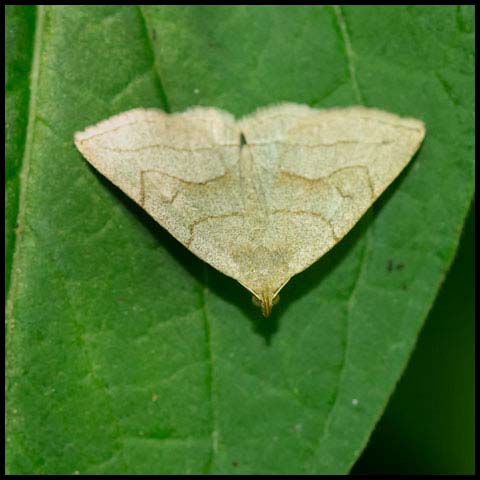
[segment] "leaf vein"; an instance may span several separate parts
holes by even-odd
[[[212,348],[211,321],[208,314],[206,306],[206,295],[208,280],[208,267],[204,263],[203,267],[204,277],[204,284],[200,289],[200,303],[203,316],[205,336],[205,354],[207,365],[207,372],[206,383],[209,397],[211,424],[211,453],[203,469],[204,474],[210,473],[211,467],[215,456],[218,450],[218,424],[216,400],[215,375]]]
[[[345,48],[350,77],[352,84],[355,96],[357,100],[360,104],[364,103],[362,95],[360,91],[356,75],[356,71],[354,61],[355,54],[352,47],[348,30],[345,16],[340,5],[334,5],[333,8],[338,25],[340,29],[342,41],[343,41]]]

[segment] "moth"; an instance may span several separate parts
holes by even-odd
[[[201,259],[237,281],[253,294],[254,302],[261,307],[264,316],[268,316],[282,289],[292,276],[304,270],[340,241],[409,162],[419,147],[425,135],[424,122],[375,109],[356,106],[346,108],[318,109],[291,103],[257,109],[254,113],[237,120],[228,112],[215,108],[195,107],[180,113],[168,113],[154,109],[134,109],[112,117],[75,134],[75,146],[95,168],[137,203],[180,242]]]

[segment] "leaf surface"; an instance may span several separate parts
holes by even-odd
[[[12,156],[12,199],[6,223],[15,241],[7,306],[7,468],[10,473],[62,474],[295,473],[346,473],[360,454],[407,361],[419,331],[452,260],[473,192],[473,7],[42,7],[36,7],[35,33],[25,27],[29,10],[20,10],[19,18],[7,17],[8,27],[20,33],[7,38],[7,46],[31,40],[32,57],[17,49],[17,60],[30,71],[28,88],[7,106],[20,119],[28,98],[27,121],[11,142],[18,153]],[[263,319],[242,286],[199,261],[119,191],[87,165],[73,144],[73,133],[132,107],[157,107],[176,112],[193,105],[211,105],[241,116],[261,106],[284,101],[303,102],[315,107],[345,106],[358,103],[426,121],[427,135],[419,154],[345,239],[328,254],[286,286],[271,319]]]

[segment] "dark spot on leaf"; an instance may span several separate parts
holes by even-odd
[[[242,149],[245,144],[246,146],[247,142],[247,141],[242,131],[240,134],[240,149]]]
[[[405,265],[401,262],[397,263],[395,262],[391,259],[390,258],[387,262],[387,266],[386,267],[388,272],[392,272],[394,270],[399,270],[403,269]]]
[[[233,462],[232,460],[232,466],[237,467],[239,465],[238,461],[234,460]]]

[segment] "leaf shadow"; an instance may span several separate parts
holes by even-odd
[[[205,285],[205,276],[202,272],[203,264],[208,270],[208,282],[207,287],[216,295],[226,302],[236,306],[251,323],[253,331],[262,337],[267,346],[271,345],[273,338],[280,328],[281,322],[291,306],[317,288],[328,275],[347,257],[349,253],[361,239],[374,219],[374,215],[367,213],[347,236],[326,254],[302,272],[296,275],[289,281],[280,294],[280,301],[272,310],[271,315],[267,318],[263,317],[260,309],[254,305],[251,299],[252,295],[241,285],[235,280],[225,275],[196,257],[186,249],[180,246],[182,251],[178,259],[198,281]],[[166,232],[169,239],[166,246],[173,249],[169,251],[174,255],[180,253],[176,247],[180,244]],[[192,256],[194,262],[184,263],[185,260],[192,260]]]
[[[273,309],[270,317],[264,318],[259,308],[252,303],[250,293],[235,280],[225,275],[198,258],[179,242],[165,229],[137,204],[107,179],[90,167],[95,173],[101,183],[127,210],[131,212],[177,262],[194,277],[199,284],[205,286],[224,301],[236,306],[251,323],[254,331],[264,339],[266,345],[270,345],[280,326],[281,320],[291,305],[317,287],[322,281],[345,257],[368,226],[363,218],[346,237],[328,253],[304,271],[293,277],[284,288],[281,293],[281,300]],[[205,265],[209,275],[205,275]]]
[[[245,301],[246,290],[234,280],[209,266],[212,278],[216,278],[214,284],[209,286],[215,293],[226,301],[236,305],[252,323],[254,331],[263,337],[267,345],[271,344],[272,339],[280,327],[281,320],[291,306],[315,289],[338,267],[355,247],[371,226],[375,218],[392,196],[405,180],[419,152],[415,156],[394,181],[373,204],[344,238],[329,251],[306,269],[293,277],[285,286],[280,293],[280,301],[273,309],[270,317],[266,319],[262,315],[259,309],[250,301]]]
[[[263,317],[259,308],[255,306],[250,299],[251,295],[236,281],[224,275],[211,267],[211,277],[216,279],[208,286],[225,301],[234,304],[239,308],[252,324],[253,330],[263,338],[266,345],[270,345],[281,324],[282,319],[292,305],[318,287],[323,281],[348,255],[362,237],[373,220],[373,215],[367,213],[348,234],[343,240],[308,268],[296,275],[285,285],[280,294],[280,301],[272,310],[271,315],[267,318]]]
[[[279,303],[273,308],[271,315],[267,318],[263,317],[259,308],[252,303],[250,293],[235,280],[223,274],[200,259],[180,243],[165,229],[160,225],[146,212],[116,186],[90,166],[101,183],[105,187],[151,232],[152,236],[156,237],[169,254],[178,261],[180,265],[194,277],[198,283],[208,288],[216,295],[228,303],[235,305],[247,318],[252,324],[253,330],[263,338],[266,345],[270,345],[280,326],[281,320],[291,306],[318,287],[322,282],[348,255],[369,228],[378,213],[404,181],[414,163],[413,159],[390,186],[337,245],[302,272],[294,276],[281,291]],[[208,275],[205,275],[205,268],[208,268]]]

